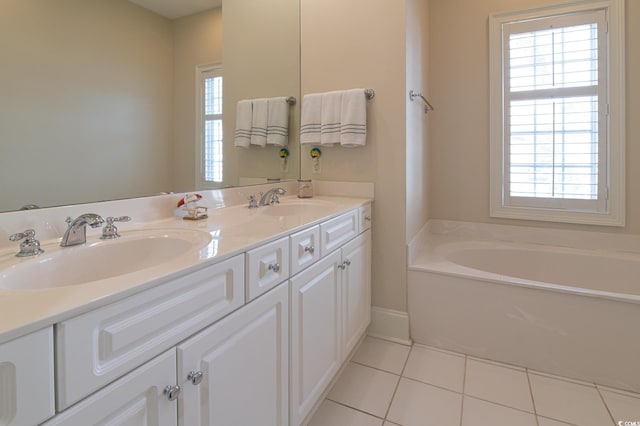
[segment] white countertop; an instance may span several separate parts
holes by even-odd
[[[122,239],[126,239],[127,233],[142,230],[194,229],[210,233],[212,241],[203,248],[191,250],[163,264],[123,275],[77,285],[35,290],[12,290],[0,289],[0,343],[7,341],[126,297],[169,280],[247,251],[262,244],[293,233],[307,227],[373,201],[367,198],[317,196],[312,199],[325,202],[322,209],[315,213],[307,213],[297,216],[275,216],[264,214],[268,206],[250,210],[244,205],[209,210],[208,220],[189,221],[178,218],[163,219],[141,223],[123,223],[118,226]],[[38,262],[38,257],[15,259],[16,246],[0,250],[0,265],[18,262]],[[60,238],[41,241],[44,252],[58,250]],[[87,245],[98,238],[94,235],[87,235]],[[61,250],[82,250],[82,245]],[[284,203],[297,197],[282,197]]]

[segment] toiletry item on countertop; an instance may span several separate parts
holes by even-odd
[[[312,198],[313,196],[313,188],[312,181],[310,180],[299,180],[299,184],[298,197],[301,198]]]

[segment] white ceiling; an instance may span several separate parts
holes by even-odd
[[[129,1],[154,12],[169,19],[174,19],[200,12],[209,9],[222,6],[222,0],[129,0]]]

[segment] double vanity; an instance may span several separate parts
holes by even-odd
[[[133,222],[119,225],[120,239],[99,239],[99,233],[89,233],[85,244],[60,248],[60,238],[41,239],[43,254],[26,258],[14,257],[18,247],[4,247],[0,255],[0,425],[37,425],[137,424],[160,425],[300,425],[310,416],[343,364],[365,332],[370,320],[371,250],[371,198],[319,196],[309,200],[286,196],[277,204],[248,209],[247,203],[209,209],[207,220],[187,221],[173,216],[138,222],[132,212]]]

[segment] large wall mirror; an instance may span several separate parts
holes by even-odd
[[[223,0],[160,0],[1,0],[0,11],[0,211],[11,211],[32,204],[44,207],[196,190],[208,187],[227,187],[277,180],[299,179],[300,171],[298,134],[300,85],[299,0]],[[294,96],[298,102],[289,109],[289,156],[286,163],[279,157],[280,146],[236,148],[233,141],[237,100]],[[203,71],[222,68],[222,181],[203,183],[200,170],[200,81]],[[181,9],[190,2],[195,9]]]

